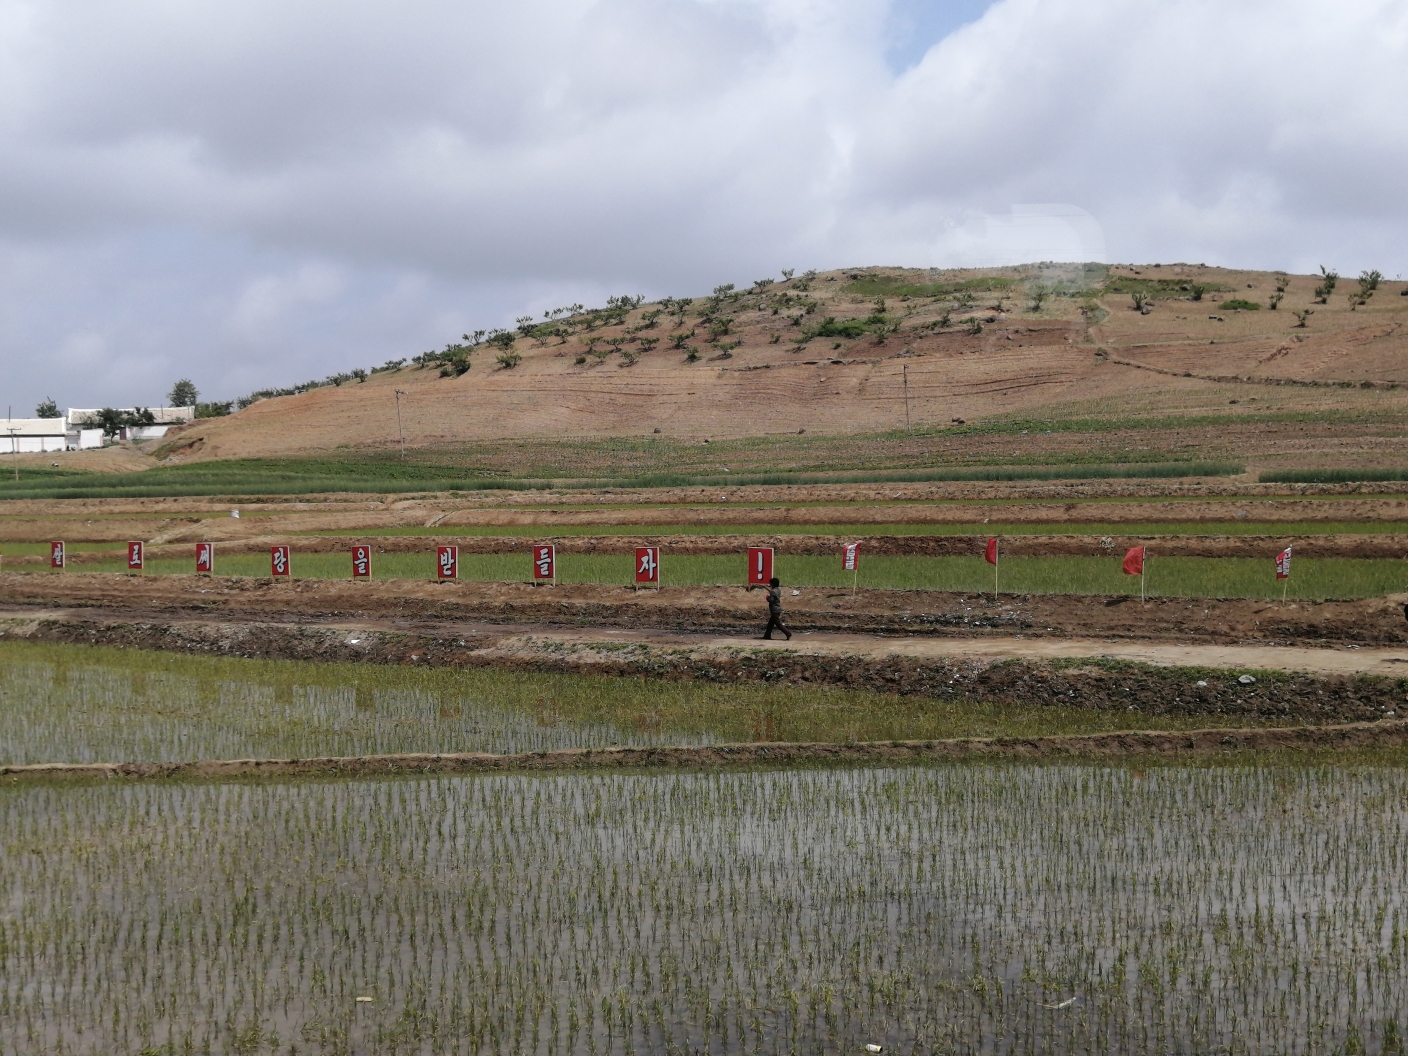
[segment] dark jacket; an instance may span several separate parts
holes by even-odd
[[[782,610],[782,593],[781,588],[769,587],[767,591],[767,603],[770,614],[776,615],[780,615]]]

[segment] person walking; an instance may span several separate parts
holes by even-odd
[[[775,628],[781,630],[790,642],[792,634],[782,621],[782,595],[780,579],[774,577],[769,580],[767,595],[767,601],[769,613],[769,619],[764,633],[762,637],[766,640],[772,640],[772,632]]]

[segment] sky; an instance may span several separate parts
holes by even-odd
[[[1408,0],[632,0],[202,0],[0,0],[0,400],[24,416],[45,396],[64,406],[159,405],[176,378],[193,378],[205,399],[224,399],[439,348],[464,332],[615,293],[688,296],[797,269],[874,265],[951,267],[1059,260],[1186,262],[1289,270],[1408,271]]]

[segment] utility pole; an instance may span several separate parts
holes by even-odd
[[[400,458],[404,461],[405,453],[404,434],[402,428],[400,401],[401,396],[408,395],[404,390],[395,389],[395,394],[398,425],[398,436],[400,444]]]
[[[907,431],[912,433],[912,428],[910,420],[910,414],[908,390],[907,375],[907,363],[902,366],[903,376],[903,381]]]
[[[20,427],[8,426],[7,430],[10,436],[12,449],[12,453],[14,456],[14,481],[19,482],[18,463],[18,454],[17,433]]]

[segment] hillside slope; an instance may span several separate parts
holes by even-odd
[[[494,362],[499,349],[479,344],[466,374],[443,376],[438,366],[412,367],[257,403],[227,418],[198,421],[150,451],[161,461],[304,455],[342,449],[388,451],[398,445],[397,400],[407,446],[424,449],[494,438],[637,436],[716,438],[811,432],[854,435],[906,427],[944,427],[958,419],[1135,415],[1168,411],[1332,409],[1399,414],[1408,396],[1408,301],[1402,282],[1382,282],[1364,305],[1351,304],[1356,282],[1344,279],[1325,305],[1316,301],[1318,278],[1178,265],[1107,268],[1091,265],[936,272],[887,268],[836,271],[693,300],[634,306],[629,311],[561,316],[512,345],[521,362],[509,369]],[[1313,309],[1303,328],[1293,311]],[[1237,309],[1234,300],[1258,304],[1259,310]],[[1267,306],[1283,286],[1276,310]]]

